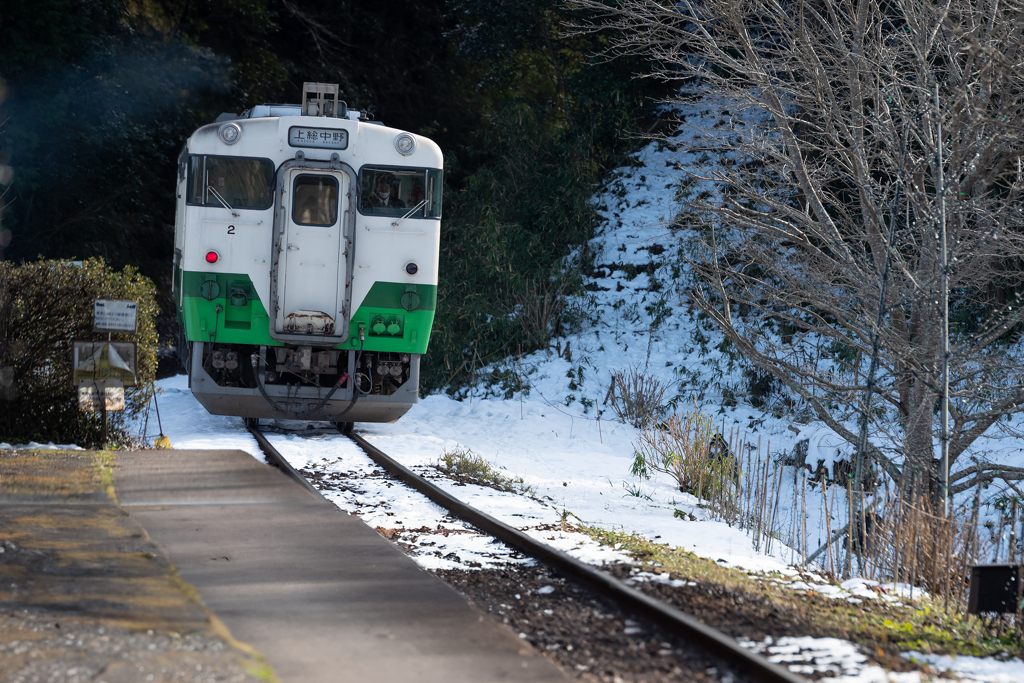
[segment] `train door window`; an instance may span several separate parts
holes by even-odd
[[[421,169],[378,167],[362,167],[360,174],[360,209],[364,214],[375,215],[422,217],[434,217],[429,210],[425,213],[425,208],[433,204],[431,174],[440,172]],[[437,208],[440,209],[440,197],[438,188],[437,193]]]
[[[335,177],[323,175],[304,175],[297,176],[294,187],[292,213],[294,222],[303,225],[329,226],[334,224],[337,218],[338,202],[338,183]]]
[[[274,165],[269,159],[260,159],[236,157],[194,155],[189,157],[189,180],[187,198],[189,204],[223,207],[222,200],[233,208],[256,209],[266,209],[272,205],[272,189],[274,177]]]

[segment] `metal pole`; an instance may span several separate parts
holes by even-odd
[[[98,391],[101,408],[102,425],[101,438],[103,445],[103,449],[107,448],[108,434],[108,412],[106,406],[106,385],[104,384]],[[112,337],[111,333],[107,333],[108,353],[109,355],[109,347]]]
[[[941,459],[940,463],[941,485],[941,492],[944,516],[948,515],[949,503],[948,496],[949,474],[949,429],[948,425],[949,381],[948,367],[949,349],[948,305],[948,278],[947,267],[948,261],[944,193],[944,177],[942,151],[941,118],[939,106],[939,88],[936,82],[935,91],[937,142],[937,159],[938,167],[937,190],[939,206],[939,231],[940,235],[941,285],[942,350],[941,359]]]

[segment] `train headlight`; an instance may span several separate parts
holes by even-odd
[[[418,271],[418,265],[414,262],[408,262],[405,267],[407,274],[411,275],[415,275]]]
[[[235,123],[224,123],[219,129],[219,137],[226,145],[233,145],[241,138],[242,131],[239,125]]]
[[[404,156],[410,156],[415,150],[416,143],[414,137],[408,133],[400,133],[395,139],[395,147],[398,152]]]
[[[210,250],[205,256],[205,260],[210,264],[215,264],[220,259],[219,254],[215,251]]]

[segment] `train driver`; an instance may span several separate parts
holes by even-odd
[[[395,184],[395,176],[389,172],[385,172],[377,175],[373,192],[363,198],[363,209],[376,208],[406,208],[406,203],[391,193],[392,189]]]

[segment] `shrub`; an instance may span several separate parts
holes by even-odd
[[[776,387],[777,381],[773,375],[758,368],[754,367],[749,367],[743,370],[743,375],[747,390],[750,404],[754,407],[763,409],[767,404],[770,396]]]
[[[737,480],[739,473],[738,466],[723,438],[715,433],[711,417],[698,411],[692,413],[674,414],[661,424],[642,430],[635,447],[632,475],[648,478],[655,472],[666,474],[673,478],[681,491],[709,502],[712,508],[723,513],[729,513],[735,505]]]
[[[643,428],[656,420],[664,401],[664,395],[668,387],[638,367],[632,367],[627,370],[612,373],[612,384],[609,391],[612,408],[619,419],[632,425],[637,428]]]
[[[0,440],[18,443],[32,440],[44,442],[75,443],[92,447],[100,446],[101,415],[79,411],[76,388],[71,383],[73,341],[100,339],[92,329],[94,300],[102,298],[138,301],[138,326],[136,334],[112,334],[114,341],[136,341],[138,345],[138,387],[125,390],[126,411],[111,414],[110,441],[121,444],[128,443],[127,420],[148,405],[156,366],[156,306],[154,284],[131,267],[115,273],[97,258],[76,264],[65,261],[40,261],[18,265],[7,262],[0,263],[0,398],[4,404],[0,421]]]
[[[524,283],[523,291],[512,293],[512,309],[516,312],[515,316],[520,325],[524,338],[530,346],[543,348],[547,346],[552,336],[560,333],[562,315],[566,305],[566,294],[567,284],[563,281],[542,280]]]

